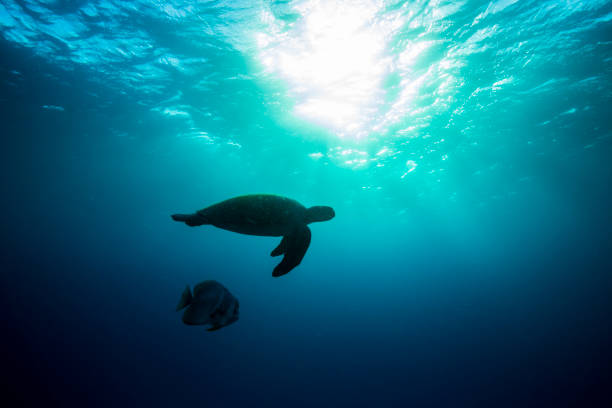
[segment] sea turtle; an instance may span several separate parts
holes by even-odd
[[[182,317],[183,322],[188,325],[203,325],[210,324],[211,326],[207,331],[214,331],[233,323],[238,320],[239,314],[239,302],[223,285],[213,280],[207,280],[200,283],[195,286],[192,294],[188,284],[183,292],[176,309],[178,311],[187,307]]]
[[[271,256],[278,256],[284,254],[284,258],[275,268],[272,275],[276,277],[286,274],[300,263],[309,246],[311,238],[311,232],[307,224],[314,222],[326,221],[332,219],[335,215],[334,209],[327,206],[315,206],[307,208],[295,200],[280,196],[267,194],[255,194],[235,197],[210,206],[191,214],[175,214],[171,217],[176,221],[183,222],[190,226],[206,225],[210,224],[223,229],[244,234],[263,236],[283,236],[280,244],[271,252]]]

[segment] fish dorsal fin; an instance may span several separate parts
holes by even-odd
[[[184,308],[190,304],[191,304],[192,299],[192,295],[190,290],[189,285],[187,285],[181,296],[181,297],[176,308],[176,312]]]
[[[307,225],[303,224],[295,228],[292,233],[284,237],[279,246],[272,253],[273,256],[282,247],[284,254],[283,260],[275,268],[272,275],[275,277],[281,276],[287,273],[300,264],[310,244],[311,238],[311,231]],[[283,243],[285,243],[284,248]]]

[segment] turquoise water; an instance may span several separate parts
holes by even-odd
[[[612,2],[596,0],[400,1],[60,1],[0,0],[0,72],[2,231],[2,304],[7,345],[2,360],[10,379],[6,395],[19,398],[24,406],[175,406],[182,404],[216,407],[288,406],[475,407],[607,406],[610,402],[610,317],[612,205]],[[188,228],[172,221],[169,214],[192,211],[231,197],[251,193],[272,193],[294,198],[307,206],[328,205],[336,209],[333,221],[311,225],[312,243],[302,263],[285,277],[271,278],[277,259],[269,256],[281,238],[243,236],[210,227]],[[216,332],[183,325],[174,309],[184,287],[208,279],[218,280],[240,300],[240,320]]]

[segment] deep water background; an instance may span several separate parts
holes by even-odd
[[[295,78],[267,69],[258,59],[264,52],[250,41],[255,32],[292,34],[319,2],[157,2],[0,1],[0,212],[3,216],[0,231],[3,399],[19,401],[11,406],[59,406],[354,407],[481,407],[611,406],[612,182],[612,5],[605,1],[471,1],[359,2],[378,6],[373,26],[398,18],[384,52],[388,57],[378,111],[361,115],[360,136],[352,139],[346,129],[294,115],[304,95],[292,88]],[[303,263],[284,278],[271,278],[278,259],[268,256],[280,239],[235,234],[210,227],[188,228],[170,220],[171,213],[192,211],[236,195],[258,192],[282,194],[310,205],[332,205],[337,212],[334,221],[312,225],[313,240]],[[220,280],[240,301],[242,315],[237,323],[213,333],[183,325],[174,308],[184,287],[208,279]],[[408,64],[402,55],[418,38],[433,42],[430,49]]]

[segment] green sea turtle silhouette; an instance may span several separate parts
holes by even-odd
[[[308,208],[296,201],[282,196],[262,194],[235,197],[210,206],[191,214],[175,214],[171,217],[176,221],[183,222],[189,226],[211,225],[227,230],[244,234],[262,236],[283,236],[280,244],[271,252],[271,256],[284,255],[283,259],[275,268],[272,275],[276,277],[284,275],[300,264],[309,246],[311,239],[311,232],[307,224],[330,220],[335,216],[334,210],[327,206],[315,206]]]

